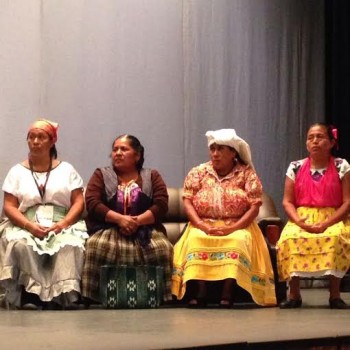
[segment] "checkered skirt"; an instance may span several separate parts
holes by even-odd
[[[141,246],[137,239],[123,235],[118,232],[118,228],[114,227],[109,229],[100,230],[93,234],[86,242],[86,253],[84,266],[82,276],[82,295],[93,300],[99,301],[99,291],[100,267],[107,264],[124,265],[151,265],[162,266],[164,269],[164,292],[163,301],[168,301],[172,299],[171,292],[171,279],[172,269],[173,249],[172,245],[163,233],[155,230],[152,231],[152,235],[150,243],[145,247]]]

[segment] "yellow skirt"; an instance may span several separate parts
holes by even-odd
[[[186,290],[186,283],[190,280],[200,280],[213,281],[222,280],[230,278],[235,279],[238,285],[250,293],[255,303],[263,306],[276,304],[274,277],[271,263],[267,246],[263,236],[257,224],[254,222],[244,229],[238,230],[226,236],[208,236],[202,231],[194,227],[189,223],[184,233],[181,238],[176,244],[174,248],[174,269],[172,279],[172,292],[178,299],[182,299]],[[214,224],[224,224],[218,221]]]
[[[318,234],[308,233],[292,222],[288,221],[277,244],[277,252],[279,275],[280,280],[289,280],[292,276],[309,277],[318,277],[328,275],[333,275],[341,279],[348,270],[350,266],[350,220],[345,220],[337,223],[329,227],[325,232]],[[301,207],[297,209],[298,216],[307,217],[307,223],[317,223],[322,222],[334,213],[335,208],[313,208]]]

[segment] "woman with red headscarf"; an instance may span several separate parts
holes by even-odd
[[[330,287],[329,306],[333,309],[346,309],[347,306],[340,296],[340,281],[350,267],[350,223],[348,217],[350,210],[350,165],[345,159],[334,157],[332,153],[337,144],[337,134],[336,129],[322,123],[316,123],[309,128],[306,141],[306,147],[309,154],[307,158],[290,163],[286,175],[283,203],[284,208],[289,219],[277,244],[279,272],[279,277],[283,280],[288,280],[290,289],[288,300],[280,304],[280,308],[299,308],[302,304],[300,289],[300,278],[328,276],[330,280]]]
[[[59,309],[73,306],[80,293],[80,278],[84,254],[84,244],[87,237],[85,222],[79,220],[84,208],[83,190],[83,183],[80,176],[71,164],[58,160],[56,146],[58,124],[41,118],[30,126],[27,136],[29,152],[27,159],[11,168],[3,183],[4,199],[3,211],[7,219],[0,225],[0,284],[6,291],[6,301],[14,307],[32,309],[42,308],[53,309]]]

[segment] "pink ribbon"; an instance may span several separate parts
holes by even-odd
[[[334,138],[337,142],[338,139],[338,132],[337,128],[332,128],[332,131],[331,129]]]

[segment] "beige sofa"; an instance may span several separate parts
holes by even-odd
[[[266,239],[274,271],[276,284],[276,296],[279,303],[286,298],[286,283],[278,281],[275,244],[276,238],[276,233],[280,232],[283,224],[282,220],[278,216],[276,208],[272,199],[267,193],[263,193],[263,202],[256,220]],[[172,244],[175,244],[181,235],[183,229],[187,222],[187,218],[183,206],[182,195],[183,191],[182,188],[168,188],[169,200],[169,209],[163,223],[167,231],[168,237]],[[245,294],[244,291],[241,291],[242,296],[241,297],[242,301],[249,301],[250,297]]]

